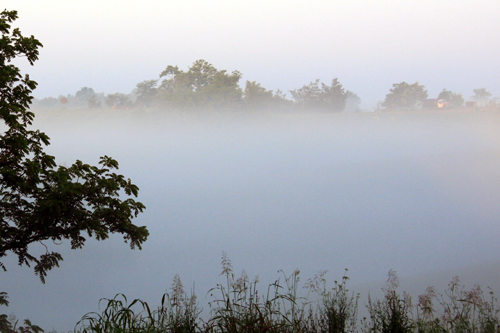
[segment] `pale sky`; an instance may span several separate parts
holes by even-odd
[[[177,65],[184,70],[197,59],[205,59],[219,69],[237,70],[243,73],[242,86],[246,80],[255,80],[267,88],[286,91],[298,88],[318,78],[327,83],[336,77],[344,87],[358,94],[368,108],[387,95],[393,83],[418,81],[428,89],[430,97],[435,97],[443,88],[462,93],[466,99],[473,95],[472,89],[485,87],[495,96],[500,96],[500,89],[496,83],[499,76],[500,36],[500,2],[496,0],[476,1],[355,1],[310,0],[306,1],[257,0],[251,1],[211,0],[159,1],[149,0],[137,1],[123,0],[117,1],[3,0],[3,8],[18,10],[20,18],[14,24],[26,35],[34,35],[44,44],[39,61],[28,72],[40,84],[35,93],[36,98],[74,93],[82,87],[91,87],[98,93],[130,92],[138,82],[156,78],[169,65]]]

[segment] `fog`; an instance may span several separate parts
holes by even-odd
[[[477,283],[499,286],[495,278],[498,266],[500,205],[500,155],[499,114],[490,112],[432,112],[338,114],[316,113],[267,113],[127,111],[63,110],[37,112],[35,125],[52,137],[48,152],[56,156],[59,164],[69,165],[78,159],[95,165],[103,154],[119,160],[120,172],[140,187],[139,199],[148,209],[135,220],[138,225],[147,225],[151,235],[141,251],[132,251],[117,234],[102,242],[89,240],[83,250],[69,251],[69,242],[53,247],[64,255],[62,266],[50,272],[43,286],[30,268],[17,266],[16,257],[10,256],[5,262],[9,271],[2,274],[2,290],[9,293],[11,305],[5,311],[27,319],[47,330],[69,331],[85,313],[98,310],[98,299],[124,293],[130,299],[138,297],[156,305],[178,273],[188,290],[193,284],[203,309],[211,298],[206,292],[222,280],[220,265],[222,250],[227,252],[238,274],[243,268],[252,277],[259,274],[262,288],[279,277],[278,269],[290,274],[299,267],[303,282],[319,270],[329,270],[328,281],[338,280],[347,267],[352,286],[380,288],[390,268],[397,271],[404,285],[446,284],[446,280],[457,274],[467,276],[469,285]]]

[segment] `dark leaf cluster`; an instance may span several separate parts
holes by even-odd
[[[49,137],[41,131],[29,129],[35,114],[29,111],[28,107],[32,100],[31,94],[37,83],[31,80],[28,75],[22,76],[19,69],[10,62],[17,57],[25,57],[31,65],[38,59],[38,48],[43,45],[32,36],[24,38],[18,29],[11,30],[11,24],[17,17],[17,12],[4,10],[0,15],[0,30],[2,34],[0,41],[0,118],[6,126],[6,130],[0,134],[0,259],[11,253],[17,254],[19,265],[34,265],[34,271],[44,283],[48,270],[58,266],[62,258],[61,254],[49,250],[46,241],[58,243],[65,239],[69,240],[73,249],[81,248],[86,243],[86,237],[93,237],[99,240],[107,239],[110,233],[120,233],[132,248],[140,248],[148,235],[147,227],[134,225],[131,220],[144,210],[145,206],[132,198],[138,196],[138,187],[125,177],[114,172],[118,167],[118,162],[107,156],[102,157],[97,167],[78,161],[69,167],[57,166],[54,156],[46,154],[43,147],[49,145]],[[41,255],[36,255],[30,246],[35,243],[42,244],[45,249]],[[94,92],[88,89],[80,95],[83,99]],[[123,200],[119,197],[124,194],[129,198]],[[1,267],[5,270],[5,266],[0,262]]]

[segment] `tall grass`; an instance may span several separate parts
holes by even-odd
[[[367,306],[369,317],[358,320],[359,295],[347,289],[348,278],[346,270],[340,282],[335,281],[332,288],[328,287],[325,277],[327,271],[321,271],[301,284],[300,271],[296,270],[289,275],[280,270],[278,279],[261,291],[258,277],[250,280],[245,270],[238,276],[234,273],[230,258],[223,252],[221,267],[224,280],[206,293],[210,299],[208,313],[203,316],[194,291],[186,293],[180,277],[176,275],[169,291],[163,295],[159,307],[153,308],[139,298],[129,302],[124,294],[119,294],[111,299],[101,299],[99,304],[104,310],[85,314],[75,327],[74,332],[85,333],[157,333],[250,333],[254,332],[283,333],[299,332],[310,333],[500,333],[499,303],[491,289],[486,295],[478,285],[467,291],[457,277],[452,279],[443,294],[430,287],[414,302],[410,295],[399,291],[399,281],[395,271],[390,271],[381,299],[373,299],[369,294]],[[17,326],[17,321],[2,314],[0,318],[0,332],[17,333],[41,333],[42,329],[28,321],[22,326]]]
[[[258,289],[258,277],[250,280],[245,270],[238,276],[234,273],[230,258],[223,252],[221,264],[224,282],[211,289],[208,294],[211,299],[209,315],[204,321],[193,292],[189,297],[184,291],[180,278],[176,275],[170,294],[163,295],[160,307],[152,312],[146,303],[136,299],[128,306],[124,295],[118,295],[115,299],[107,300],[107,307],[101,314],[93,313],[87,314],[77,326],[76,332],[170,332],[243,333],[259,332],[278,333],[305,332],[328,333],[500,333],[499,303],[491,290],[487,299],[479,286],[475,286],[468,292],[456,277],[450,283],[443,295],[430,286],[415,304],[408,293],[399,293],[399,282],[396,272],[390,270],[386,284],[382,289],[384,296],[380,299],[368,298],[367,308],[370,317],[357,320],[359,295],[347,289],[348,276],[346,271],[340,282],[335,281],[332,288],[328,288],[325,277],[327,271],[321,271],[301,285],[300,280],[300,271],[296,270],[289,275],[280,270],[278,279],[269,285],[263,292]],[[139,305],[140,312],[135,313],[131,308],[135,305]]]
[[[101,333],[111,333],[128,332],[132,333],[145,332],[167,332],[178,333],[199,332],[198,326],[200,311],[196,302],[196,297],[193,291],[189,296],[184,290],[181,280],[177,274],[172,284],[171,293],[165,293],[162,297],[160,306],[156,309],[152,311],[147,303],[136,298],[128,305],[126,295],[120,294],[116,295],[114,299],[103,299],[98,303],[105,302],[106,306],[102,313],[98,313],[94,312],[86,314],[77,324],[75,328],[75,332],[88,333],[92,332]]]
[[[461,286],[459,278],[455,277],[449,282],[448,287],[444,294],[437,293],[434,288],[428,288],[425,294],[419,296],[417,316],[415,324],[419,332],[453,332],[491,333],[500,332],[499,307],[498,301],[491,289],[486,297],[480,286],[474,286],[471,290],[467,291],[464,286]],[[435,302],[439,304],[441,310],[439,313],[434,307]]]

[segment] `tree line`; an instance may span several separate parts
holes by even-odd
[[[230,72],[216,68],[205,60],[197,60],[185,71],[176,66],[170,65],[159,75],[160,79],[148,80],[138,83],[131,94],[117,93],[105,95],[101,93],[95,93],[92,88],[84,87],[74,95],[44,98],[33,102],[33,108],[54,108],[62,104],[71,107],[82,107],[97,108],[104,107],[121,109],[158,107],[176,109],[190,109],[194,108],[215,109],[226,108],[230,109],[277,108],[287,108],[292,107],[321,109],[335,112],[350,111],[358,111],[361,100],[355,93],[344,89],[336,78],[328,85],[317,80],[290,92],[292,96],[292,101],[280,90],[268,90],[255,81],[247,81],[243,90],[239,85],[242,75],[239,71]]]
[[[97,93],[91,88],[83,87],[73,95],[44,98],[33,102],[33,108],[56,108],[62,106],[70,108],[89,108],[93,109],[105,107],[115,109],[147,108],[186,109],[287,109],[291,108],[335,112],[360,112],[361,98],[355,93],[344,88],[336,77],[329,84],[316,80],[300,88],[289,91],[290,98],[281,90],[268,90],[255,81],[246,81],[243,89],[239,84],[242,74],[238,71],[230,71],[218,69],[208,62],[201,59],[196,61],[185,71],[171,65],[159,74],[159,79],[146,80],[137,84],[135,88],[130,94],[118,93],[111,94]],[[393,84],[384,101],[377,106],[377,110],[409,110],[429,106],[428,93],[424,86],[416,82],[412,84],[403,82]],[[462,94],[443,89],[435,100],[444,100],[446,107],[460,107],[464,105],[465,99]],[[474,94],[471,98],[477,102],[479,106],[500,106],[498,99],[492,99],[492,94],[484,88],[473,89]]]

